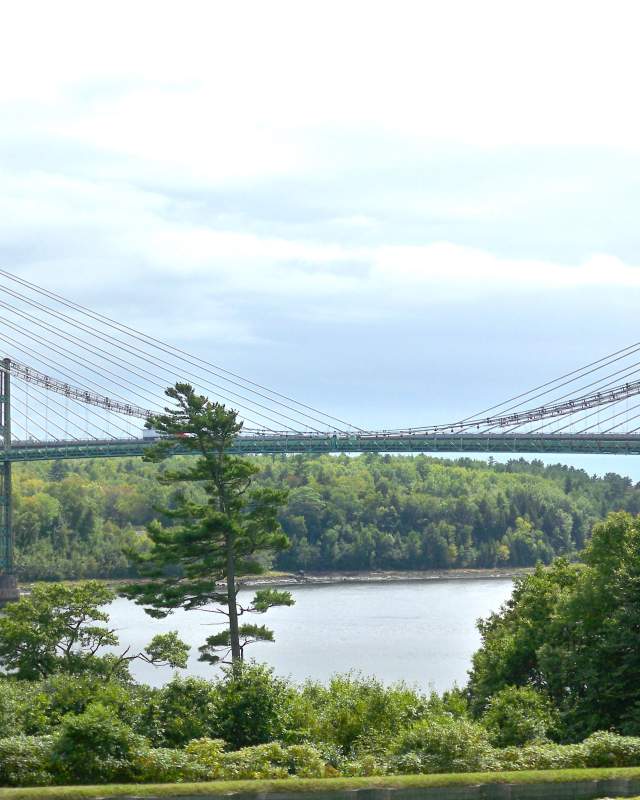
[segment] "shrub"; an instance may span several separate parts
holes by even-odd
[[[387,772],[387,765],[372,755],[364,755],[356,760],[348,761],[344,762],[340,770],[342,775],[350,777],[365,777],[369,776],[382,775]]]
[[[206,772],[209,780],[214,780],[222,777],[222,773],[224,756],[225,742],[219,739],[202,738],[193,740],[186,745],[185,750]]]
[[[326,772],[326,767],[329,766],[335,769],[337,775],[339,770],[344,763],[346,758],[341,749],[338,745],[331,743],[321,742],[313,742],[313,746],[317,749],[319,754],[325,765],[325,774]]]
[[[402,772],[421,772],[434,773],[490,770],[495,767],[496,760],[494,748],[490,744],[487,732],[481,725],[468,720],[447,715],[442,715],[425,719],[413,724],[409,729],[399,734],[392,746],[392,751],[396,757],[392,759],[392,768]]]
[[[421,755],[415,752],[408,752],[394,757],[391,761],[392,772],[400,774],[418,774],[424,772],[428,772],[423,763]]]
[[[543,741],[557,727],[557,715],[548,699],[530,687],[517,687],[511,686],[503,689],[491,697],[481,721],[489,733],[491,743],[497,747],[506,747],[512,745],[522,745],[535,740]]]
[[[208,780],[210,776],[206,768],[200,764],[192,754],[185,750],[166,748],[156,748],[142,751],[136,756],[135,765],[136,779],[141,782],[158,783],[169,783],[192,782]]]
[[[37,684],[14,680],[0,679],[0,739],[25,735],[44,733],[48,731],[48,722],[46,714],[47,700]]]
[[[287,754],[284,748],[276,742],[243,748],[237,751],[223,754],[222,777],[227,780],[274,779],[288,777],[287,762]]]
[[[161,730],[159,741],[166,746],[181,746],[192,740],[216,735],[215,710],[218,696],[216,685],[209,681],[191,677],[184,679],[176,676],[160,690],[157,696],[158,712],[158,723]]]
[[[278,778],[293,774],[299,777],[315,778],[325,776],[325,764],[318,750],[310,744],[303,744],[284,747],[277,743],[264,744],[241,749],[237,751],[225,752],[225,744],[222,740],[201,739],[190,742],[184,751],[203,772],[208,780],[225,779]]]
[[[429,701],[401,683],[387,688],[377,679],[352,673],[333,677],[328,688],[314,683],[307,683],[302,692],[302,696],[314,710],[315,717],[309,720],[310,735],[314,740],[338,745],[344,754],[385,752],[391,736],[411,722],[419,719],[427,713]]]
[[[50,770],[53,738],[49,736],[20,736],[0,739],[0,785],[9,786],[40,786],[53,783],[53,776]]]
[[[312,744],[296,744],[288,747],[286,751],[286,759],[290,773],[302,778],[314,778],[323,777],[325,773],[325,763],[319,751]]]
[[[60,674],[48,678],[39,685],[42,696],[46,699],[49,724],[57,727],[68,714],[82,715],[89,705],[97,703],[112,710],[118,718],[140,732],[151,727],[149,720],[150,696],[153,692],[146,687],[127,684],[117,680],[106,680],[94,675],[74,675]]]
[[[272,668],[252,662],[244,662],[232,666],[226,669],[224,679],[218,684],[215,711],[215,735],[229,744],[233,749],[287,739],[291,734],[294,691],[288,682],[274,676]]]
[[[618,767],[635,766],[640,766],[640,737],[630,737],[620,736],[614,733],[605,731],[598,731],[587,738],[583,743],[586,753],[587,765],[591,767],[601,767],[614,766]]]
[[[575,769],[587,767],[587,754],[584,744],[561,745],[550,743],[531,743],[521,747],[512,747],[496,750],[497,768],[505,770],[568,769]]]
[[[443,713],[448,713],[454,716],[464,717],[468,717],[470,712],[468,694],[466,690],[455,685],[452,689],[446,691],[440,696],[433,690],[431,694],[428,703],[429,711],[439,710]]]
[[[71,782],[81,782],[96,783],[132,780],[135,776],[135,763],[141,752],[148,748],[144,738],[134,733],[131,727],[118,719],[114,712],[97,703],[89,706],[83,714],[66,716],[60,727],[60,734],[53,747],[53,767],[60,777]]]

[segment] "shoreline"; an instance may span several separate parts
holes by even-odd
[[[535,567],[525,567],[521,568],[463,568],[447,570],[420,570],[412,571],[386,570],[362,572],[331,572],[287,573],[249,577],[239,581],[242,585],[253,588],[263,586],[317,586],[351,584],[368,584],[422,582],[452,580],[478,580],[511,579],[529,574],[534,571]]]
[[[414,582],[418,583],[453,580],[488,580],[511,579],[530,574],[534,571],[534,567],[512,568],[463,568],[447,570],[426,570],[406,571],[398,570],[313,572],[297,573],[277,572],[237,579],[241,586],[249,588],[258,588],[268,586],[294,587],[299,586],[325,586],[349,584],[378,584]],[[106,583],[114,588],[124,584],[145,583],[145,578],[84,578],[61,582],[72,584],[89,580],[96,580]],[[29,580],[20,585],[21,593],[28,593],[33,585],[42,582]],[[224,581],[217,584],[221,587],[227,585]]]

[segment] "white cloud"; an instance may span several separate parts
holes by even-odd
[[[634,101],[639,57],[636,40],[640,11],[636,3],[540,2],[534,5],[492,0],[487,2],[305,3],[288,2],[232,4],[218,2],[152,3],[113,2],[106,7],[74,1],[52,5],[27,0],[4,11],[0,58],[0,97],[11,113],[32,121],[34,107],[52,132],[115,151],[220,180],[286,173],[318,161],[330,163],[333,147],[331,131],[376,128],[421,141],[457,141],[485,147],[570,144],[639,148],[640,113]],[[305,139],[305,131],[326,130],[321,153]]]
[[[622,289],[640,289],[640,267],[626,264],[610,255],[596,254],[577,266],[545,261],[501,258],[485,251],[446,243],[438,243],[422,247],[384,247],[372,255],[375,266],[374,277],[380,284],[401,287],[420,287],[444,290],[462,297],[470,293],[474,295],[510,294],[532,292],[576,291],[582,288],[602,287]]]
[[[610,255],[596,253],[576,265],[547,260],[502,257],[484,249],[462,246],[452,242],[437,242],[425,245],[355,245],[323,238],[286,238],[222,228],[188,221],[177,204],[164,195],[127,184],[76,178],[63,175],[35,171],[22,174],[0,173],[3,189],[0,199],[0,247],[34,246],[34,232],[44,239],[52,264],[64,265],[64,255],[74,260],[69,279],[78,279],[77,263],[108,260],[112,263],[111,275],[101,277],[107,281],[131,280],[154,274],[155,279],[212,280],[218,292],[250,292],[279,297],[299,295],[303,304],[309,298],[350,297],[350,307],[377,299],[384,307],[396,295],[409,302],[427,302],[426,296],[413,294],[416,289],[428,290],[432,299],[537,291],[561,291],[600,286],[623,289],[640,289],[640,268]],[[366,217],[355,217],[347,221],[367,230],[370,224]]]
[[[565,332],[566,352],[574,342],[578,362],[600,334],[589,321],[589,310],[598,309],[605,334],[623,345],[634,326],[640,280],[635,216],[640,148],[640,112],[634,102],[640,55],[636,45],[640,8],[634,2],[437,2],[194,2],[112,2],[105,6],[72,0],[51,4],[24,0],[4,10],[0,41],[0,255],[3,266],[168,339],[229,355],[230,362],[255,352],[246,374],[283,372],[281,385],[296,379],[304,393],[323,365],[349,382],[359,370],[364,396],[379,386],[376,369],[392,370],[394,385],[414,387],[415,368],[441,356],[442,365],[427,372],[448,386],[451,352],[465,380],[482,362],[465,354],[503,347],[504,365],[521,363],[522,343],[508,352],[521,319],[529,320],[517,333],[530,349]]]

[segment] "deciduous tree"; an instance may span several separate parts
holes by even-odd
[[[6,606],[0,619],[0,669],[21,679],[36,680],[58,673],[76,674],[91,673],[105,676],[126,675],[129,662],[138,659],[160,666],[185,667],[189,648],[172,632],[154,637],[146,649],[138,653],[132,653],[129,648],[118,654],[105,652],[106,647],[112,648],[120,644],[115,629],[108,627],[109,616],[104,607],[116,597],[107,586],[96,581],[79,584],[40,584],[33,587],[30,594]]]

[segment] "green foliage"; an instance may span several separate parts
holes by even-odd
[[[95,577],[125,577],[133,573],[124,553],[126,549],[144,547],[144,538],[136,535],[135,529],[145,525],[157,516],[153,506],[161,500],[154,478],[154,470],[145,467],[141,462],[99,460],[83,463],[54,462],[20,466],[14,470],[14,523],[17,565],[22,580],[56,580]]]
[[[444,715],[420,720],[398,735],[391,748],[393,753],[392,766],[400,772],[436,772],[479,771],[495,768],[495,756],[486,731],[482,726],[469,720]]]
[[[290,592],[270,588],[257,590],[251,605],[251,610],[260,613],[264,613],[271,608],[277,606],[292,606],[294,602]]]
[[[164,746],[173,747],[184,745],[192,740],[215,736],[217,731],[215,716],[218,700],[216,685],[208,681],[192,677],[182,678],[174,676],[172,680],[163,686],[156,695],[157,708],[156,713],[157,724],[160,731],[159,740]]]
[[[229,780],[277,779],[292,775],[309,778],[324,776],[324,763],[317,749],[308,744],[292,745],[288,747],[275,742],[245,747],[231,752],[225,751],[225,744],[222,740],[200,739],[189,742],[184,751],[198,768],[205,771],[208,780],[216,779]]]
[[[388,766],[386,762],[371,754],[365,754],[354,760],[347,760],[342,763],[340,769],[340,774],[349,777],[361,777],[379,775],[385,775],[388,771]]]
[[[232,639],[230,630],[226,629],[207,638],[204,645],[198,648],[201,655],[199,660],[215,664],[220,661],[220,650],[230,652],[232,648]],[[265,626],[248,623],[238,626],[238,637],[241,655],[245,654],[243,649],[248,645],[259,641],[264,642],[274,642],[274,633]]]
[[[561,597],[574,589],[581,568],[559,558],[548,571],[538,567],[534,574],[516,580],[511,597],[500,611],[479,622],[478,626],[482,637],[482,647],[474,654],[468,687],[473,712],[477,717],[486,709],[489,699],[508,686],[534,686],[544,691],[545,681],[540,672],[537,653],[547,638],[551,621]]]
[[[368,454],[357,458],[311,457],[261,457],[250,460],[259,469],[254,486],[272,491],[290,487],[288,500],[278,517],[293,546],[275,557],[279,569],[304,570],[439,569],[458,567],[532,566],[539,560],[547,563],[553,555],[573,556],[586,543],[594,524],[611,510],[640,511],[640,487],[615,474],[592,478],[580,469],[520,459],[493,465],[465,458],[452,461],[424,456],[394,457]],[[14,469],[15,522],[18,566],[22,580],[131,576],[137,572],[125,552],[147,553],[152,543],[143,530],[154,521],[169,529],[181,520],[157,509],[177,510],[183,489],[165,478],[193,462],[193,458],[177,456],[169,462],[158,464],[133,459],[21,464]],[[186,496],[197,504],[206,500],[201,488],[191,481]],[[271,564],[270,558],[261,556],[262,564]]]
[[[530,743],[522,747],[509,747],[495,751],[498,769],[513,771],[529,770],[578,769],[588,767],[588,755],[584,744],[575,744],[563,745],[548,743]]]
[[[119,780],[135,780],[143,782],[178,782],[212,780],[247,780],[284,778],[291,775],[310,778],[326,776],[327,770],[320,752],[310,744],[285,746],[272,742],[226,752],[223,741],[207,739],[194,740],[181,750],[166,748],[150,749],[145,742],[103,708],[92,706],[83,716],[69,716],[61,727],[56,741],[53,737],[14,737],[0,740],[0,784],[5,785],[43,785],[47,783]],[[607,766],[626,767],[640,764],[640,739],[600,731],[579,745],[529,743],[523,747],[492,749],[481,727],[467,720],[444,716],[421,720],[400,734],[390,743],[392,752],[386,759],[369,754],[341,762],[338,774],[349,776],[383,775],[387,772],[430,773],[488,770],[570,769]]]
[[[560,716],[559,735],[566,740],[577,741],[597,730],[611,729],[631,734],[640,734],[640,662],[637,651],[630,643],[635,642],[640,625],[640,518],[617,512],[595,527],[592,539],[583,555],[585,566],[576,566],[559,561],[548,571],[537,570],[535,574],[519,581],[511,599],[501,611],[480,624],[482,647],[475,655],[469,685],[472,709],[478,715],[486,708],[490,698],[508,686],[532,686],[548,696]]]
[[[523,747],[512,747],[495,751],[500,769],[518,770],[533,769],[562,769],[606,767],[628,767],[640,765],[640,737],[623,737],[609,731],[597,731],[580,744],[561,745],[549,743],[529,744]]]
[[[43,698],[43,710],[46,721],[42,730],[48,732],[55,730],[67,715],[82,715],[92,703],[98,703],[113,712],[119,719],[132,727],[137,732],[152,737],[154,729],[154,721],[150,712],[152,711],[154,691],[146,687],[120,681],[115,679],[105,680],[100,676],[89,674],[73,676],[57,674],[33,686],[38,688],[39,697]]]
[[[600,767],[613,766],[620,767],[635,766],[640,764],[640,737],[629,737],[619,736],[609,731],[597,731],[587,738],[583,744],[587,754],[587,765],[591,767]]]
[[[286,750],[276,741],[243,748],[239,750],[223,754],[222,772],[225,779],[233,780],[275,779],[287,777],[288,775]]]
[[[530,687],[506,687],[491,698],[481,721],[489,733],[491,743],[498,747],[506,747],[512,745],[524,745],[533,741],[545,741],[558,725],[558,718],[549,699]]]
[[[605,522],[596,526],[592,539],[584,553],[585,566],[573,590],[560,599],[544,642],[538,651],[540,670],[548,682],[548,691],[562,715],[567,736],[582,738],[596,730],[614,729],[636,735],[640,733],[640,721],[635,713],[640,703],[640,660],[637,649],[629,644],[636,641],[640,624],[640,518],[620,513],[610,515]]]
[[[167,748],[144,749],[136,754],[132,768],[136,775],[136,779],[142,783],[178,783],[204,781],[213,779],[208,770],[187,750],[183,750]]]
[[[7,786],[42,786],[53,783],[53,776],[51,772],[51,757],[53,740],[51,736],[16,736],[0,739],[0,785]]]
[[[74,586],[62,584],[36,585],[28,596],[22,597],[19,602],[9,604],[0,618],[0,666],[6,671],[31,680],[48,676],[56,672],[75,673],[99,668],[96,653],[103,645],[114,645],[118,643],[115,633],[102,624],[108,621],[108,614],[100,608],[113,600],[114,594],[103,584],[94,581]]]
[[[171,631],[164,634],[159,634],[155,636],[144,650],[142,658],[149,663],[160,666],[165,665],[174,668],[186,668],[190,646],[183,642],[179,637],[177,631]]]
[[[286,750],[286,759],[290,773],[300,778],[316,778],[323,777],[325,773],[325,763],[319,751],[312,744],[294,744],[289,746]]]
[[[135,763],[141,753],[147,749],[147,742],[128,725],[120,720],[112,710],[98,703],[93,703],[80,715],[69,715],[64,718],[60,726],[60,731],[55,741],[52,754],[52,764],[57,775],[65,782],[97,783],[113,781],[127,781],[135,778]]]
[[[0,617],[0,668],[19,679],[34,680],[60,673],[75,675],[92,673],[106,678],[115,677],[128,678],[128,663],[138,657],[151,664],[185,667],[189,647],[179,640],[176,631],[156,636],[142,653],[129,654],[127,650],[120,655],[100,652],[106,648],[118,645],[119,641],[114,629],[108,627],[109,616],[104,607],[114,599],[114,594],[105,584],[95,581],[76,584],[39,584],[17,602],[8,604]]]
[[[6,662],[18,676],[0,680],[0,784],[121,780],[167,781],[333,775],[363,776],[389,773],[623,767],[640,765],[640,737],[617,735],[640,732],[640,666],[635,645],[640,624],[640,519],[622,513],[595,527],[581,566],[561,560],[516,582],[514,595],[499,612],[480,624],[482,646],[474,658],[468,689],[426,696],[402,685],[386,687],[374,679],[351,674],[335,677],[328,687],[310,682],[298,689],[258,664],[238,662],[213,681],[175,679],[160,690],[135,685],[127,675],[126,656],[101,656],[99,650],[104,631],[112,635],[94,592],[36,591],[27,602],[10,606],[4,620]],[[298,527],[322,540],[322,520],[330,493],[314,496],[309,486],[309,459],[273,460],[271,466],[284,465],[301,491],[294,500]],[[140,657],[177,662],[186,658],[186,651],[173,633],[155,640]],[[543,525],[520,513],[514,516],[509,542],[539,546]],[[258,591],[252,610],[261,612],[282,599],[275,590]],[[401,526],[389,500],[384,515],[389,547]],[[368,469],[405,471],[405,466],[388,459],[363,459]],[[631,489],[609,477],[604,485],[619,502]],[[421,480],[432,479],[429,460],[414,459],[412,468]],[[335,474],[353,478],[352,468],[337,458]],[[521,480],[524,474],[493,469],[497,477]],[[575,475],[563,473],[565,494],[573,496],[578,489],[565,483]],[[247,636],[269,635],[261,626],[248,626]],[[377,497],[365,480],[359,487],[363,497]],[[340,537],[332,539],[333,557],[340,557]],[[543,741],[543,737],[578,743],[561,744]],[[273,468],[262,480],[275,480]],[[601,486],[588,481],[577,488]]]
[[[201,738],[190,741],[185,748],[185,752],[206,771],[209,780],[214,780],[222,778],[224,772],[223,767],[225,746],[225,742],[220,739]]]
[[[243,662],[225,668],[224,678],[218,683],[215,713],[216,735],[225,741],[232,748],[239,748],[287,739],[290,735],[293,716],[293,689],[287,682],[274,676],[272,668],[252,662]]]
[[[302,689],[301,700],[307,704],[308,714],[306,725],[309,735],[313,740],[338,746],[343,755],[349,755],[355,748],[359,751],[375,751],[387,748],[389,738],[399,729],[426,714],[428,705],[426,699],[402,684],[386,687],[374,677],[367,677],[354,673],[334,676],[327,687],[317,683],[308,682]]]
[[[30,735],[44,732],[47,728],[47,712],[48,704],[46,695],[37,683],[22,682],[6,679],[0,679],[0,739],[18,736],[22,734]]]
[[[559,466],[545,468],[540,462],[512,461],[504,465],[491,465],[465,458],[454,462],[421,456],[411,458],[365,455],[358,458],[302,458],[275,460],[263,470],[263,479],[274,485],[285,482],[291,487],[288,504],[280,518],[293,544],[290,550],[281,554],[277,563],[280,568],[309,570],[444,569],[455,567],[534,566],[538,560],[548,564],[554,555],[571,555],[580,549],[603,509],[618,508],[638,493],[629,484],[612,475],[605,479],[591,479],[582,471]]]

